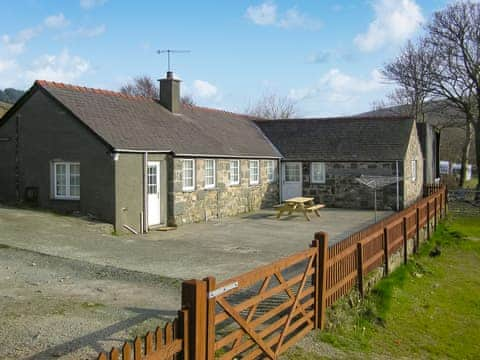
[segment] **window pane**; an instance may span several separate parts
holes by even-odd
[[[147,169],[147,190],[149,194],[157,194],[157,187],[158,183],[157,174],[157,168],[154,164],[154,166],[148,166]]]
[[[56,196],[63,196],[63,197],[67,195],[66,191],[67,187],[66,166],[66,164],[55,164],[55,171],[56,179],[55,177],[56,191]]]
[[[285,163],[285,181],[290,182],[297,182],[301,181],[301,177],[300,164],[296,163]]]
[[[253,184],[257,184],[259,181],[259,161],[257,160],[252,160],[249,162],[250,174],[250,183]]]
[[[230,183],[233,184],[238,184],[239,182],[239,161],[237,160],[231,160],[230,163]]]
[[[194,162],[192,159],[188,159],[183,161],[183,188],[188,189],[192,189],[194,186]]]
[[[70,183],[69,194],[72,197],[79,197],[80,195],[80,165],[78,164],[69,164],[69,179]]]
[[[317,163],[312,163],[312,175],[312,182],[315,183],[324,183],[325,181],[325,164],[316,162]]]
[[[269,182],[274,181],[274,163],[272,160],[268,160],[266,164],[267,166],[266,170],[267,174],[267,178]]]
[[[209,160],[205,160],[205,186],[214,186],[215,182],[215,165],[214,160],[210,159]]]

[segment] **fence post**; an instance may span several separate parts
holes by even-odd
[[[384,258],[385,266],[384,273],[385,271],[385,276],[388,276],[389,272],[389,248],[388,235],[388,231],[387,227],[384,227]]]
[[[215,360],[215,312],[216,302],[215,298],[208,298],[208,293],[216,289],[216,281],[215,277],[208,277],[203,280],[206,281],[207,291],[207,314],[206,318],[207,324],[206,323],[207,328],[206,347],[207,356],[206,359],[209,360]]]
[[[441,220],[443,217],[443,192],[441,189],[440,194],[440,213],[439,215]]]
[[[182,308],[185,308],[189,310],[189,314],[188,318],[189,322],[188,326],[189,330],[189,360],[205,360],[206,356],[207,321],[206,317],[207,311],[207,285],[205,281],[197,280],[190,280],[182,282]]]
[[[327,232],[316,232],[315,235],[315,239],[318,243],[318,267],[316,271],[317,284],[316,297],[316,309],[315,309],[317,313],[316,318],[318,322],[316,324],[316,328],[323,329],[325,324],[326,308],[326,303],[327,281],[326,281],[328,265],[328,242],[329,240]]]
[[[414,253],[417,253],[419,247],[420,241],[420,210],[417,204],[416,211],[416,238],[414,244]]]
[[[437,228],[437,205],[438,207],[437,197],[435,197],[434,200],[434,230],[438,229]]]
[[[427,240],[431,239],[430,238],[430,207],[428,199],[427,202],[427,213],[426,217],[427,223]]]
[[[357,246],[357,272],[358,288],[360,295],[363,299],[364,296],[363,271],[363,243],[358,241]]]
[[[403,238],[404,256],[404,264],[407,264],[408,260],[408,235],[407,222],[407,218],[405,217],[403,217]]]
[[[179,311],[179,315],[178,315],[180,327],[178,336],[182,339],[183,339],[183,353],[181,358],[179,359],[188,360],[190,355],[189,352],[189,311],[186,307],[185,309]]]

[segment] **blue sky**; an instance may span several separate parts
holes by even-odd
[[[346,1],[332,0],[288,1],[284,0],[250,1],[180,1],[61,0],[1,0],[2,18],[0,25],[0,89],[5,87],[28,88],[36,78],[115,90],[132,77],[145,74],[157,78],[164,76],[167,66],[166,57],[156,54],[157,49],[187,49],[192,52],[173,56],[173,71],[183,80],[182,92],[193,96],[197,104],[241,112],[263,94],[273,93],[293,99],[302,116],[327,116],[352,114],[370,109],[372,102],[383,98],[392,89],[379,74],[382,65],[396,54],[407,39],[417,37],[433,12],[445,6],[447,0],[370,0]]]

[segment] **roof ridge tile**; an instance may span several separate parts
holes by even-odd
[[[123,94],[123,93],[105,89],[93,88],[75,85],[52,81],[42,80],[36,80],[35,83],[37,85],[45,88],[50,87],[62,89],[66,89],[86,93],[90,93],[102,95],[113,96],[134,100],[155,101],[154,99],[142,96],[138,96]]]

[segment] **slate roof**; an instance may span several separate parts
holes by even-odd
[[[266,157],[282,157],[253,121],[251,117],[217,110],[185,105],[179,114],[173,114],[153,99],[125,95],[120,93],[38,80],[35,85],[43,89],[69,110],[82,122],[114,149],[135,150],[171,151],[178,155],[211,156]]]
[[[413,123],[412,119],[405,117],[375,117],[369,118],[365,117],[359,118],[350,117],[346,118],[306,119],[271,120],[256,120],[257,124],[281,153],[286,160],[337,161],[385,161],[402,160],[405,156]]]

